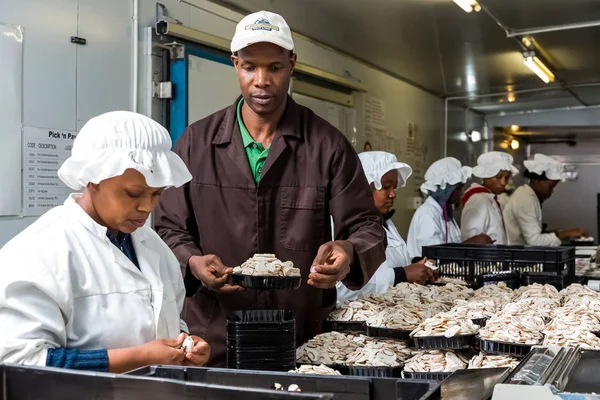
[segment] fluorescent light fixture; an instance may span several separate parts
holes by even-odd
[[[481,139],[481,133],[477,131],[472,131],[470,137],[472,142],[479,142]]]
[[[521,128],[517,125],[511,125],[511,131],[515,132],[519,131],[519,128]]]
[[[520,145],[520,142],[518,140],[514,139],[512,141],[511,139],[510,145],[511,149],[515,150],[519,149]]]
[[[453,0],[459,7],[465,11],[465,12],[470,13],[473,11],[478,12],[481,10],[481,6],[474,0]]]
[[[515,102],[516,99],[514,93],[509,93],[507,97],[508,102],[510,103]]]
[[[524,64],[534,72],[540,79],[546,83],[553,82],[555,77],[551,70],[533,53],[524,53],[523,56],[525,57]]]

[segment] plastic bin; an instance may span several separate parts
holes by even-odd
[[[423,256],[436,261],[439,275],[452,278],[462,279],[469,283],[475,283],[476,276],[500,271],[539,272],[553,273],[560,276],[564,275],[569,283],[573,279],[575,271],[575,247],[549,247],[496,245],[482,246],[467,245],[458,243],[440,245],[423,247]]]
[[[130,372],[127,374],[166,379],[174,379],[214,384],[252,387],[261,389],[272,388],[275,382],[285,387],[295,383],[301,388],[302,393],[319,392],[333,393],[335,400],[407,400],[417,399],[432,389],[438,386],[437,382],[404,379],[343,376],[332,376],[308,375],[263,371],[253,371],[191,367],[152,366],[141,368]]]
[[[155,379],[134,376],[75,371],[45,367],[26,367],[11,365],[0,365],[0,371],[3,389],[0,393],[0,400],[96,400],[100,399],[143,400],[254,400],[327,400],[335,398],[331,393],[320,394],[312,393],[285,392],[244,387],[238,387],[186,382],[168,379]]]

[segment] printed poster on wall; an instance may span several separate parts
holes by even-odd
[[[73,191],[60,180],[57,173],[59,168],[70,155],[73,142],[76,136],[76,132],[51,129],[44,129],[28,127],[24,127],[23,136],[23,215],[28,216],[38,216],[54,207],[62,204]]]
[[[386,127],[386,122],[385,101],[366,95],[364,102],[365,142],[365,146],[364,151],[375,150],[385,150],[388,145],[388,137]]]

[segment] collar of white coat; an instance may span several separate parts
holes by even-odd
[[[430,204],[434,206],[439,212],[443,214],[443,210],[441,206],[435,199],[430,196],[428,196],[425,201],[425,202]]]
[[[69,196],[64,203],[64,205],[72,216],[89,231],[103,240],[109,240],[107,236],[107,228],[94,221],[75,200],[79,198],[83,195],[80,193],[74,193]],[[146,237],[143,227],[130,234],[140,241],[145,241]]]

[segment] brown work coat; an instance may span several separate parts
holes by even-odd
[[[205,339],[211,346],[210,366],[225,366],[226,316],[234,310],[249,309],[289,309],[296,316],[297,342],[302,343],[319,332],[325,314],[323,294],[328,292],[310,286],[305,282],[320,245],[331,240],[330,214],[334,221],[336,239],[347,239],[354,245],[355,261],[351,267],[352,271],[344,282],[351,288],[361,288],[385,259],[386,236],[372,198],[372,193],[362,169],[358,156],[346,138],[334,127],[288,97],[286,108],[273,141],[258,185],[252,176],[236,116],[237,100],[233,105],[189,126],[175,146],[175,150],[182,158],[193,175],[192,181],[181,188],[170,188],[163,193],[156,214],[156,229],[178,258],[185,277],[188,297],[183,315],[192,333]],[[206,289],[190,274],[187,264],[191,256],[214,254],[220,257],[226,266],[238,266],[256,253],[273,253],[283,261],[291,260],[301,271],[303,279],[301,288],[296,291],[261,291],[251,290],[230,294],[222,294]]]

